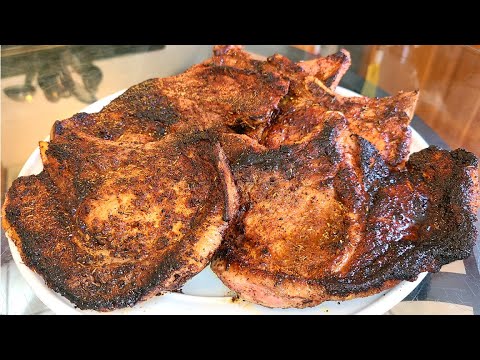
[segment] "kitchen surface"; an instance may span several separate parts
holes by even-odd
[[[46,45],[16,46],[1,46],[1,195],[3,203],[5,193],[41,140],[47,137],[54,121],[67,118],[99,100],[147,79],[177,74],[211,56],[211,46],[191,45],[131,45],[87,46]],[[369,97],[382,97],[404,90],[420,89],[420,96],[411,126],[428,144],[450,149],[462,147],[480,156],[480,50],[474,46],[371,46],[349,45],[245,45],[245,49],[262,57],[280,53],[295,61],[307,60],[334,53],[343,48],[350,52],[353,65],[338,85],[344,88]],[[399,303],[384,313],[389,315],[412,314],[447,314],[480,315],[480,241],[478,240],[471,257],[444,266],[440,272],[428,275]],[[36,295],[19,271],[12,257],[7,240],[2,230],[0,253],[0,314],[55,314]]]

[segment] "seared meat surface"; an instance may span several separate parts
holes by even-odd
[[[437,272],[443,264],[470,256],[476,236],[475,215],[478,204],[477,160],[474,155],[463,150],[449,152],[432,147],[412,155],[405,170],[391,172],[376,149],[366,140],[348,131],[347,122],[339,113],[332,113],[330,117],[301,141],[272,150],[253,147],[246,151],[236,153],[232,165],[237,185],[242,196],[239,213],[225,235],[225,239],[212,261],[212,269],[228,287],[245,299],[269,307],[310,307],[327,300],[342,300],[374,294],[392,286],[402,280],[413,280],[423,271]]]
[[[170,133],[189,130],[193,127],[202,129],[211,128],[217,128],[222,131],[226,127],[249,126],[258,123],[269,121],[280,100],[288,90],[288,82],[273,71],[267,72],[216,64],[212,62],[207,62],[193,67],[182,74],[172,77],[160,79],[153,79],[132,87],[119,97],[106,106],[103,111],[121,114],[130,114],[136,118],[142,119],[146,118],[162,124],[165,128],[165,132]]]
[[[163,291],[178,289],[187,280],[204,268],[219,245],[228,220],[236,213],[237,199],[236,191],[226,159],[217,142],[205,133],[166,136],[162,141],[141,145],[110,142],[81,134],[77,137],[42,144],[42,156],[46,168],[41,174],[17,178],[10,189],[4,206],[3,225],[21,252],[23,261],[41,275],[49,286],[70,300],[81,309],[109,310],[129,306]]]
[[[352,133],[362,136],[375,146],[389,166],[394,167],[402,166],[408,157],[411,141],[411,132],[408,126],[411,122],[418,97],[418,92],[401,92],[394,96],[382,98],[352,97],[344,97],[333,93],[321,83],[310,77],[296,79],[291,81],[289,93],[280,104],[280,114],[262,134],[262,144],[270,148],[277,148],[282,145],[292,144],[311,132],[313,128],[328,118],[328,112],[335,111],[342,113],[346,118],[349,129]]]
[[[283,56],[276,55],[265,61],[256,60],[240,48],[233,46],[217,46],[214,50],[214,56],[203,63],[194,66],[183,73],[172,77],[151,79],[134,86],[107,105],[100,113],[92,115],[78,114],[62,123],[62,128],[76,128],[98,137],[110,140],[120,140],[133,136],[135,141],[154,141],[169,133],[189,131],[196,128],[202,130],[215,128],[219,132],[242,132],[260,141],[263,131],[279,111],[278,105],[288,92],[291,79],[295,77],[304,77],[310,74]],[[350,62],[348,52],[335,58],[319,58],[309,69],[312,75],[327,80],[333,77],[332,89],[340,79]]]

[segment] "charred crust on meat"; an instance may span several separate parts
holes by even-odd
[[[57,122],[56,120],[53,127],[54,131],[54,134],[57,135],[62,135],[64,131],[64,129],[62,125],[62,122],[57,120]]]
[[[232,165],[234,171],[242,168],[255,167],[263,171],[276,170],[282,170],[285,174],[295,171],[295,167],[302,165],[302,158],[295,156],[305,148],[305,144],[282,145],[279,149],[267,150],[266,152],[248,151],[241,154]],[[306,147],[306,151],[309,152],[309,156],[316,157],[327,157],[333,165],[340,161],[340,157],[334,141],[342,124],[339,125],[332,122],[325,125],[320,133],[316,135]]]
[[[360,165],[362,170],[363,176],[363,180],[365,188],[368,191],[380,181],[384,178],[389,175],[389,169],[387,165],[374,146],[370,142],[359,136],[356,136],[357,140],[359,144],[360,152]]]
[[[67,144],[62,136],[52,142],[46,152],[50,162],[42,173],[17,179],[10,189],[4,212],[4,226],[19,247],[24,262],[42,276],[50,287],[64,296],[80,308],[104,311],[130,306],[157,293],[175,289],[204,268],[221,240],[221,234],[227,222],[221,218],[228,218],[237,212],[236,194],[228,163],[218,144],[218,137],[215,133],[194,131],[176,136],[167,136],[163,144],[151,144],[151,149],[138,152],[139,144],[117,146],[114,142],[88,137],[90,143],[84,144],[85,135],[80,133],[77,142]],[[102,215],[102,207],[94,204],[99,201],[118,201],[119,197],[109,189],[111,176],[117,193],[128,195],[129,202],[109,207],[110,214]],[[155,230],[152,223],[128,218],[153,211],[158,204],[162,204],[158,224],[164,231]],[[65,164],[72,174],[80,174],[67,182],[61,171],[57,173],[57,164],[53,159]],[[98,145],[103,151],[103,157],[92,160]],[[170,186],[159,184],[159,180],[169,179]],[[176,240],[172,237],[175,232],[184,236]],[[157,187],[159,192],[159,197],[152,197]],[[179,202],[178,191],[186,200]],[[108,156],[113,156],[116,161],[110,162]],[[98,213],[93,220],[88,216]],[[177,160],[177,169],[171,164]],[[132,163],[131,154],[137,158]],[[181,186],[180,190],[175,190],[174,186]],[[109,167],[116,170],[109,173]],[[49,178],[55,176],[55,183]],[[57,189],[57,183],[64,184]],[[67,201],[73,196],[75,201]]]
[[[422,271],[435,272],[447,263],[468,257],[471,253],[477,234],[475,225],[478,200],[476,175],[478,160],[474,155],[463,150],[447,151],[432,147],[413,154],[403,170],[391,170],[372,144],[360,136],[354,135],[352,145],[358,155],[353,158],[353,169],[341,165],[334,179],[323,180],[318,186],[333,186],[340,201],[349,212],[362,214],[358,220],[366,226],[358,233],[363,237],[342,272],[328,271],[322,276],[315,277],[313,271],[308,277],[294,271],[300,271],[301,266],[287,274],[274,264],[280,260],[258,240],[249,236],[245,226],[249,211],[240,212],[226,233],[224,242],[212,261],[212,268],[226,284],[243,298],[266,306],[295,307],[314,306],[326,300],[340,300],[371,295],[391,287],[403,280],[414,281]],[[273,174],[283,168],[279,159],[274,166],[261,167],[261,161],[253,163],[260,172],[268,172],[265,178],[272,187],[277,181],[271,181]],[[342,251],[346,248],[345,243],[332,243],[322,248]],[[281,248],[297,238],[290,238],[288,242],[270,243],[269,247]],[[345,226],[352,226],[353,222],[345,218]],[[358,179],[363,186],[363,190],[358,189]],[[236,172],[243,172],[242,168],[234,168]],[[248,177],[243,177],[241,181],[250,181]],[[276,159],[281,158],[278,148]],[[275,229],[276,224],[272,223],[270,228]],[[248,202],[260,201],[254,198]],[[289,161],[289,157],[284,157],[284,161]],[[294,149],[297,144],[288,146]],[[319,252],[318,256],[326,256]],[[314,136],[308,142],[313,142]]]
[[[64,144],[50,144],[48,147],[47,154],[61,161],[64,161],[69,159],[72,157],[72,153],[69,149],[68,145]]]
[[[174,104],[165,96],[158,92],[152,91],[159,87],[158,79],[150,79],[128,89],[125,93],[121,95],[121,100],[115,100],[105,108],[105,112],[114,111],[122,111],[131,116],[158,122],[167,126],[174,124],[180,120],[180,115]]]

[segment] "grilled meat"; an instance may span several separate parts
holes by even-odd
[[[239,213],[225,235],[225,239],[212,261],[211,267],[225,284],[245,299],[269,307],[310,307],[327,300],[341,300],[371,295],[393,286],[401,280],[413,280],[423,271],[436,272],[444,264],[470,256],[476,236],[475,216],[478,205],[477,161],[474,155],[463,150],[449,152],[432,147],[412,155],[404,171],[391,171],[377,150],[366,140],[350,132],[345,117],[333,111],[325,122],[300,141],[274,149],[264,149],[252,146],[243,151],[229,151],[236,157],[231,159],[237,185],[242,196]]]
[[[291,83],[289,93],[280,104],[279,116],[263,131],[261,143],[270,148],[277,148],[282,145],[292,144],[307,135],[315,127],[323,122],[331,111],[336,111],[345,115],[350,131],[365,138],[375,146],[390,167],[402,167],[408,157],[411,141],[411,132],[408,126],[411,122],[418,97],[418,91],[406,92],[401,92],[394,96],[373,99],[366,97],[344,97],[333,93],[315,78],[299,76],[297,72],[296,79],[290,79]]]
[[[273,55],[265,61],[253,60],[238,47],[217,47],[215,51],[216,57],[211,59],[215,65],[234,66],[262,72],[274,73],[289,81],[288,92],[281,100],[275,110],[276,115],[268,120],[255,123],[249,122],[243,129],[237,127],[236,130],[242,132],[255,139],[268,148],[274,148],[294,143],[310,133],[312,129],[323,122],[331,111],[338,111],[345,115],[350,131],[370,141],[378,150],[390,167],[402,167],[408,157],[411,140],[411,132],[408,126],[413,116],[419,91],[401,92],[394,96],[377,99],[365,97],[344,97],[332,92],[350,65],[350,54],[344,50],[324,58],[304,62],[296,63],[281,55]]]
[[[218,132],[237,132],[244,133],[260,141],[264,129],[279,112],[279,102],[289,92],[290,82],[293,78],[301,78],[300,83],[309,73],[283,56],[276,55],[265,61],[255,60],[238,46],[216,46],[214,50],[214,56],[203,63],[194,66],[183,73],[173,77],[150,79],[132,87],[109,104],[97,114],[79,114],[56,124],[62,131],[79,130],[103,139],[115,141],[126,141],[143,142],[156,141],[168,133],[187,132],[193,129],[203,130],[214,129]],[[348,52],[342,52],[342,56],[328,57],[309,62],[301,63],[312,75],[329,82],[333,88],[343,75],[350,62]]]
[[[45,169],[41,174],[18,178],[9,190],[3,212],[3,226],[20,251],[24,262],[42,276],[50,287],[66,297],[81,309],[109,310],[129,306],[164,291],[177,289],[206,266],[221,241],[223,232],[229,220],[236,212],[236,191],[226,159],[218,144],[208,133],[194,133],[166,137],[161,141],[144,145],[120,144],[82,135],[62,142],[54,141],[42,144],[42,156],[45,162]]]

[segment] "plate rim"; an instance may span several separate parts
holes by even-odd
[[[131,308],[125,308],[107,312],[100,312],[92,310],[81,310],[63,296],[47,286],[43,278],[24,264],[16,245],[6,233],[10,250],[15,263],[21,274],[38,298],[51,310],[57,314],[103,314],[108,315],[125,314],[142,313],[146,314],[153,313],[173,313],[197,314],[214,313],[223,314],[227,313],[236,314],[268,313],[271,309],[243,301],[233,302],[231,296],[202,296],[169,292],[160,297],[163,301],[159,301],[159,308],[154,310],[148,309],[142,312],[142,305],[149,301],[140,302]],[[402,301],[406,296],[412,292],[428,273],[424,272],[419,274],[414,282],[402,281],[395,286],[378,294],[371,295],[379,297],[352,314],[362,315],[373,314],[383,314]],[[128,89],[123,89],[98,100],[79,111],[90,113],[97,112]],[[38,158],[42,167],[38,145],[25,162],[18,176],[26,176],[37,173],[31,169],[38,164]],[[414,138],[424,147],[430,146],[416,130],[409,126],[412,133],[412,139]],[[362,96],[348,89],[338,86],[335,92],[343,96]],[[326,314],[321,310],[323,303],[311,308],[306,308],[314,314]],[[190,303],[194,308],[189,308],[188,304],[184,308],[172,307],[171,301],[177,305],[184,302]],[[306,309],[273,309],[280,313],[284,310],[293,311]],[[364,297],[346,301],[362,300],[370,298]],[[202,306],[206,307],[206,311],[199,311]],[[49,135],[43,141],[49,141]],[[269,311],[262,312],[262,308]],[[197,304],[204,302],[207,304]]]

